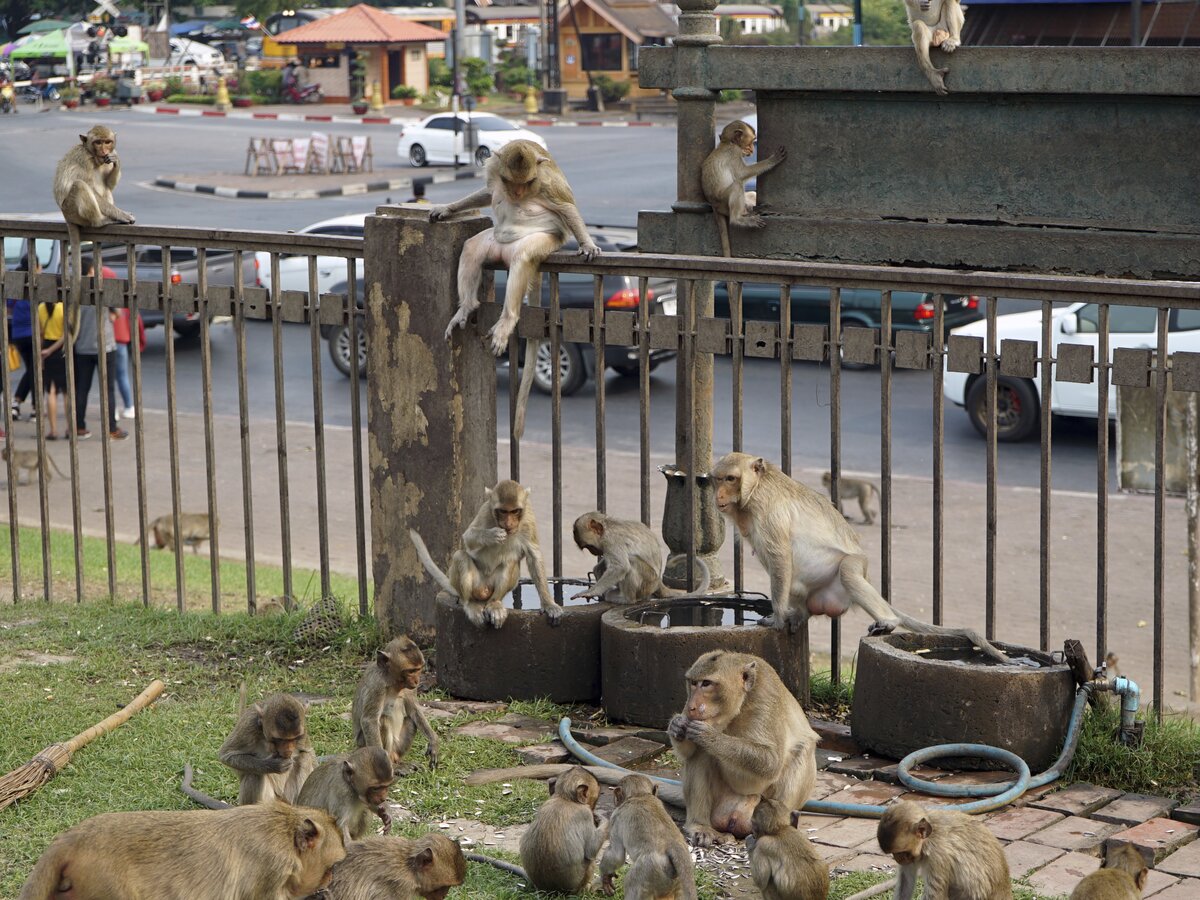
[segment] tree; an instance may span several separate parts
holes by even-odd
[[[862,0],[863,12],[863,39],[865,44],[874,46],[889,45],[897,45],[902,46],[911,44],[911,30],[907,23],[902,0]],[[847,26],[829,35],[816,39],[812,43],[820,45],[851,45],[853,41],[853,26]]]
[[[3,0],[0,4],[0,19],[3,23],[9,40],[16,40],[19,30],[29,23],[36,13],[44,17],[72,19],[80,18],[94,7],[92,0]]]

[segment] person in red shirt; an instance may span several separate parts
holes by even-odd
[[[113,324],[113,330],[116,343],[115,356],[116,384],[121,396],[123,408],[121,416],[125,418],[135,418],[136,414],[129,372],[130,344],[131,339],[130,314],[128,309],[119,309]],[[144,351],[146,344],[145,330],[140,314],[137,319],[140,351]]]

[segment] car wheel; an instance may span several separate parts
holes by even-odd
[[[479,146],[474,153],[474,160],[476,165],[481,167],[485,165],[487,161],[492,155],[492,151],[487,146]]]
[[[633,362],[611,365],[610,368],[619,375],[623,377],[635,377],[639,374],[640,368],[638,364]],[[650,367],[651,372],[655,365],[652,363]]]
[[[1032,383],[1025,379],[1000,376],[997,381],[996,412],[997,424],[996,435],[999,442],[1016,442],[1025,440],[1037,430],[1039,415],[1039,402]],[[967,392],[966,409],[971,422],[980,435],[986,437],[988,424],[987,411],[987,378],[982,376],[975,380]]]
[[[562,395],[566,396],[574,393],[580,389],[586,380],[586,373],[582,356],[578,347],[570,343],[562,343],[559,349],[559,358],[560,386]],[[549,341],[543,341],[539,346],[536,358],[534,377],[534,386],[543,393],[552,394],[553,370],[551,366],[551,347]]]
[[[196,337],[200,332],[200,324],[197,322],[189,322],[184,324],[178,323],[173,324],[173,328],[175,332],[180,338],[187,339]]]
[[[410,149],[409,154],[409,160],[412,167],[422,167],[426,166],[427,162],[426,152],[422,146],[418,144],[413,144]]]
[[[351,340],[350,327],[345,325],[335,329],[328,339],[329,354],[334,365],[344,376],[351,377]],[[360,378],[365,378],[367,374],[367,347],[365,330],[360,328],[358,336],[358,362]]]

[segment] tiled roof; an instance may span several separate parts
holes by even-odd
[[[302,44],[336,42],[351,44],[420,42],[447,40],[448,34],[420,23],[411,22],[364,3],[288,31],[280,36],[279,40],[288,44]]]

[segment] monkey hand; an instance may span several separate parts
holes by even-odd
[[[498,526],[484,530],[485,542],[490,545],[498,545],[504,542],[508,536],[508,532],[502,527]]]
[[[434,207],[429,214],[430,221],[436,222],[445,220],[452,214],[449,205],[442,205]]]
[[[718,845],[730,841],[730,836],[719,833],[709,826],[697,825],[684,825],[684,832],[689,841],[696,847],[706,847]]]
[[[389,834],[393,821],[386,803],[382,803],[376,808],[375,812],[381,820],[383,828],[383,834]]]
[[[787,157],[788,153],[785,146],[779,146],[772,155],[772,159],[779,163],[783,162]]]
[[[578,254],[582,256],[589,261],[601,254],[601,249],[593,242],[589,240],[580,245]]]
[[[950,53],[954,52],[960,45],[960,42],[951,37],[947,37],[940,46],[940,48],[943,52]]]
[[[602,876],[601,890],[604,895],[609,896],[613,896],[615,893],[615,887],[613,881],[615,875],[610,874]]]
[[[594,584],[592,587],[576,595],[577,598],[586,599],[596,599],[602,596],[600,592],[596,588]]]
[[[461,307],[452,318],[446,328],[444,338],[449,341],[452,334],[455,329],[465,327],[467,320],[467,314]]]
[[[711,725],[706,722],[693,720],[686,720],[686,728],[684,734],[684,738],[698,744],[702,744],[714,731]]]
[[[562,608],[555,603],[551,602],[550,604],[543,606],[543,611],[546,616],[549,623],[552,627],[556,627],[560,625],[563,612]]]
[[[289,772],[293,766],[293,759],[273,756],[264,759],[264,768],[268,771],[274,774],[281,774]]]
[[[683,714],[676,714],[670,721],[666,730],[668,735],[675,740],[680,741],[686,740],[687,728],[689,720]]]
[[[747,852],[753,852],[756,842],[755,835],[751,834],[746,836],[745,841],[744,841]]]
[[[431,745],[427,747],[426,756],[430,769],[436,769],[439,764],[439,749]]]

